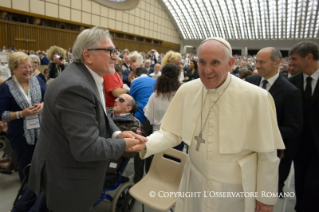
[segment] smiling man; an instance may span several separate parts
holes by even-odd
[[[83,31],[78,36],[73,47],[73,62],[51,84],[45,96],[46,107],[43,113],[40,134],[34,154],[32,162],[28,187],[37,194],[42,189],[47,199],[47,206],[50,211],[59,212],[66,212],[93,211],[92,206],[99,198],[108,164],[108,160],[117,159],[130,147],[147,139],[130,132],[120,132],[110,117],[106,114],[105,101],[103,93],[103,75],[114,73],[115,47],[107,30],[95,27]]]
[[[200,198],[188,198],[178,197],[175,211],[205,211],[216,212],[243,211],[248,212],[261,211],[265,212],[272,211],[277,198],[270,195],[266,197],[262,195],[268,192],[277,193],[278,175],[278,166],[279,160],[276,153],[277,149],[284,149],[283,142],[276,122],[275,107],[272,97],[267,91],[243,81],[229,73],[235,61],[231,55],[232,50],[230,45],[225,39],[213,37],[204,40],[198,49],[199,73],[200,79],[194,80],[180,87],[173,99],[170,106],[162,120],[161,130],[157,131],[148,137],[148,142],[132,147],[131,150],[143,150],[139,155],[144,158],[177,145],[182,141],[189,145],[189,156],[185,166],[179,190],[181,192],[201,192]],[[226,196],[218,197],[204,197],[205,191],[216,192],[225,192]],[[229,197],[226,192],[234,192],[236,197]],[[242,192],[251,192],[255,195],[248,195]]]

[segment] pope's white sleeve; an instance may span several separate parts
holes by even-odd
[[[174,134],[170,132],[160,129],[161,130],[155,132],[146,138],[148,138],[148,140],[145,144],[147,149],[140,152],[140,156],[143,160],[151,155],[164,151],[175,146],[176,146],[181,143],[182,139]]]
[[[258,153],[257,168],[257,188],[258,196],[256,199],[260,202],[264,204],[270,205],[274,205],[276,202],[278,198],[276,197],[278,190],[278,168],[280,160],[277,156],[277,150],[274,150],[274,151],[266,153]]]

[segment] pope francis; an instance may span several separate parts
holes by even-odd
[[[198,50],[198,66],[200,79],[189,82],[179,88],[162,121],[161,130],[154,133],[148,137],[148,142],[132,147],[131,151],[141,151],[140,156],[144,158],[177,145],[182,141],[189,145],[189,156],[185,166],[179,190],[181,192],[202,192],[201,198],[190,198],[178,197],[175,211],[228,212],[236,212],[273,211],[273,206],[277,200],[278,166],[277,149],[285,149],[277,124],[275,106],[271,95],[265,90],[234,77],[229,72],[236,59],[231,56],[232,50],[230,45],[225,39],[213,37],[203,41]],[[205,198],[204,192],[210,192],[210,196]],[[222,194],[233,193],[229,196]]]

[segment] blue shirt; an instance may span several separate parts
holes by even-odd
[[[17,111],[21,111],[23,110],[19,107],[11,93],[9,89],[9,87],[4,81],[0,86],[0,119],[2,122],[2,115],[5,111],[9,111],[13,112]],[[15,119],[13,120],[8,122],[8,129],[7,134],[22,135],[24,134],[23,123],[23,119]],[[42,103],[44,95],[46,88],[46,86],[42,79],[38,76],[37,77],[37,78],[41,87],[41,93],[42,97],[41,101]],[[12,80],[12,76],[6,80]]]
[[[144,116],[144,112],[143,110],[147,103],[150,97],[154,91],[156,80],[152,78],[148,77],[147,76],[142,76],[132,81],[130,89],[130,95],[135,99],[136,103],[140,105],[140,106],[137,112],[135,113],[135,117],[139,119],[142,124],[145,121],[146,117]]]

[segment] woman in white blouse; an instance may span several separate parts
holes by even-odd
[[[147,104],[144,108],[144,114],[149,121],[153,128],[153,132],[160,130],[161,121],[169,106],[171,101],[179,87],[180,87],[180,83],[178,79],[180,72],[180,67],[170,64],[166,64],[162,70],[162,74],[157,80],[156,86],[152,95],[151,95]]]

